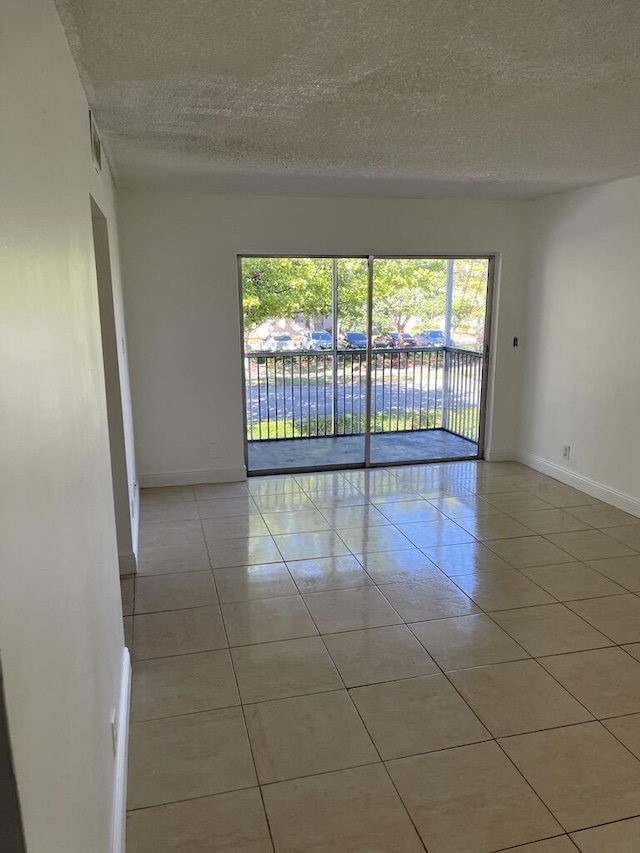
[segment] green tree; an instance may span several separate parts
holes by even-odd
[[[245,330],[247,334],[265,321],[273,318],[290,317],[299,312],[309,315],[321,315],[330,314],[332,301],[331,292],[332,283],[330,258],[242,258],[242,283]]]

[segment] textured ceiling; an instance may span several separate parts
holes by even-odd
[[[523,197],[640,173],[640,0],[56,0],[78,67],[121,186],[215,191],[298,192],[411,196],[432,195]]]

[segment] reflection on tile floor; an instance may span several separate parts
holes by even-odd
[[[244,482],[142,491],[140,572],[122,583],[126,636],[134,662],[129,771],[128,853],[275,853],[507,853],[615,853],[640,848],[640,523],[629,515],[516,463],[464,461],[407,467],[254,478]]]

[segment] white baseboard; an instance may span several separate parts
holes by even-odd
[[[486,447],[484,450],[484,458],[490,462],[515,461],[517,457],[515,449],[511,448],[496,448]]]
[[[533,454],[519,453],[516,458],[524,464],[583,492],[629,513],[640,517],[640,499],[622,492],[578,473]]]
[[[126,646],[123,651],[119,702],[116,719],[116,748],[113,799],[113,812],[111,853],[125,853],[126,809],[127,787],[127,771],[130,701],[132,672],[129,652]]]
[[[139,483],[141,488],[173,486],[205,484],[216,483],[237,482],[245,480],[247,476],[245,466],[235,468],[179,472],[170,472],[155,474],[139,474]]]
[[[133,552],[131,554],[118,555],[119,567],[119,573],[121,577],[123,576],[132,575],[137,573],[137,557]]]

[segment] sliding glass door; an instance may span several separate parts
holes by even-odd
[[[266,257],[242,256],[239,260],[242,300],[247,466],[250,473],[338,468],[477,457],[481,441],[486,353],[484,345],[492,258]]]

